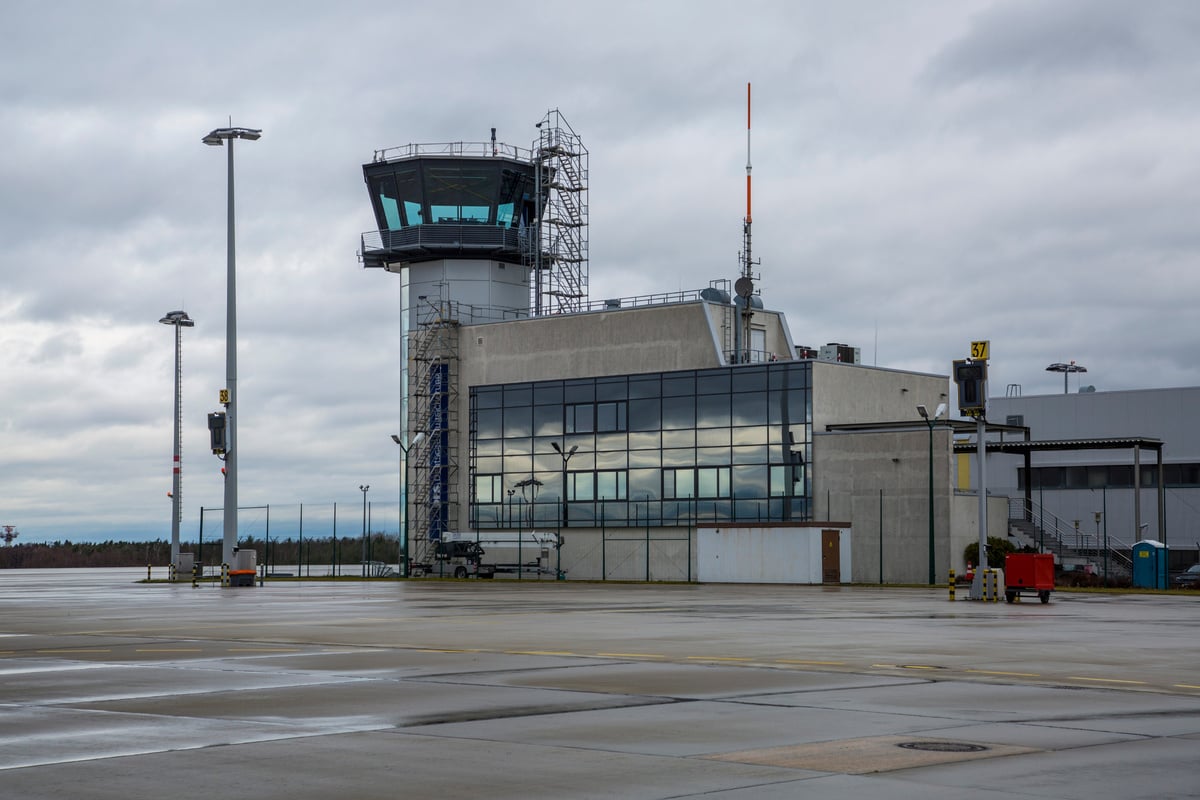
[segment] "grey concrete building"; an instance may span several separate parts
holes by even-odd
[[[1020,497],[1029,483],[1037,522],[1053,535],[1056,530],[1084,543],[1107,537],[1112,547],[1128,552],[1132,544],[1144,538],[1165,542],[1171,550],[1172,571],[1200,561],[1200,428],[1195,424],[1200,398],[1199,387],[1187,387],[991,398],[991,417],[1029,427],[1034,440],[1119,441],[1160,440],[1162,455],[1163,506],[1159,504],[1157,453],[1128,445],[1103,449],[1068,449],[1034,453],[1029,476],[1021,459],[1010,455],[991,455],[988,469],[994,493]]]
[[[396,274],[402,285],[404,395],[407,548],[412,568],[447,564],[449,540],[470,539],[507,557],[520,572],[590,579],[695,580],[709,557],[697,528],[753,529],[762,540],[816,527],[835,533],[851,564],[832,572],[859,582],[925,582],[960,564],[966,515],[955,486],[950,429],[941,422],[929,427],[917,415],[918,403],[933,409],[948,400],[948,377],[859,365],[853,348],[833,346],[816,351],[797,347],[782,313],[765,308],[757,295],[731,298],[727,280],[693,291],[591,302],[587,297],[586,148],[553,111],[529,151],[495,143],[416,146],[381,152],[363,168],[378,229],[362,235],[363,265]],[[561,534],[561,547],[549,549],[534,532]]]

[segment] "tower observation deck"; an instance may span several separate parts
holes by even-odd
[[[377,228],[361,235],[360,257],[364,266],[399,273],[410,269],[413,286],[430,274],[429,262],[453,262],[438,282],[448,289],[449,300],[471,304],[494,303],[513,311],[512,272],[502,277],[509,290],[478,292],[480,281],[487,282],[485,263],[522,266],[528,302],[518,304],[526,314],[557,313],[581,310],[587,304],[587,150],[556,109],[551,110],[537,127],[538,138],[528,149],[495,142],[471,142],[416,144],[378,150],[363,169]],[[476,286],[465,294],[455,289],[456,277]]]

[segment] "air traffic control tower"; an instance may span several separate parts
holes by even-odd
[[[527,148],[498,143],[493,127],[490,141],[408,145],[380,150],[362,167],[377,228],[362,234],[359,255],[363,266],[397,274],[400,280],[402,385],[401,416],[407,423],[400,442],[413,468],[411,505],[403,497],[414,541],[430,546],[446,531],[457,529],[458,412],[457,339],[459,326],[581,311],[587,306],[588,226],[588,152],[558,110],[550,110],[536,128],[536,140]]]

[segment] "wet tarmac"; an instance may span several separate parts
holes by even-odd
[[[1200,798],[1200,592],[1165,595],[1055,594],[1050,604],[949,602],[944,590],[849,587],[603,584],[496,581],[279,581],[252,588],[137,583],[144,570],[0,571],[0,798],[41,798],[689,798],[1087,798]]]

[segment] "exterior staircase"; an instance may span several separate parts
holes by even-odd
[[[1020,547],[1029,547],[1039,552],[1054,554],[1057,565],[1068,571],[1090,567],[1093,572],[1112,581],[1124,581],[1132,578],[1132,544],[1112,536],[1083,531],[1033,502],[1020,497],[1009,498],[1009,537]]]

